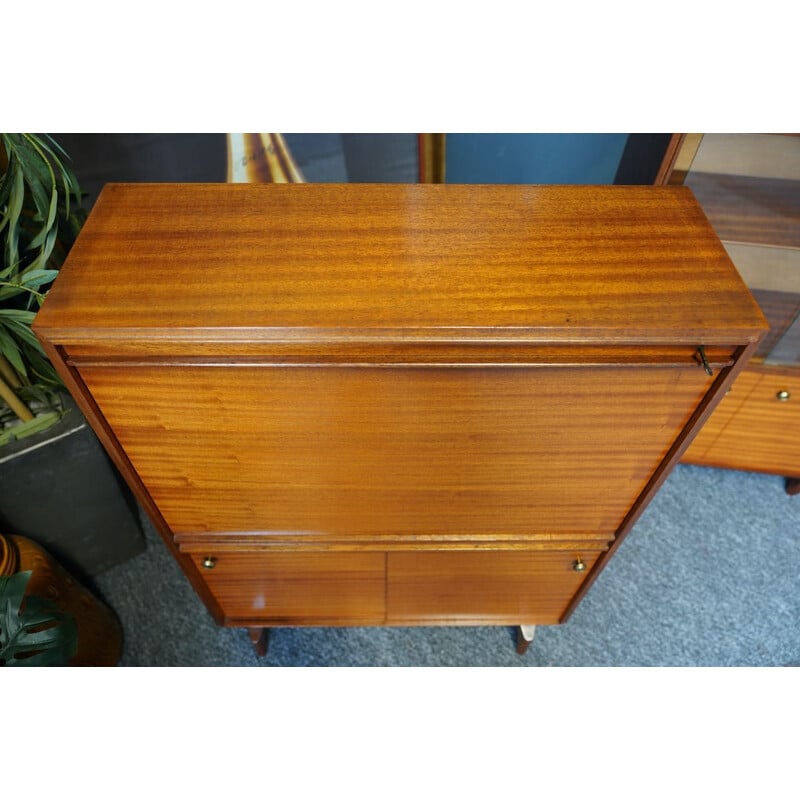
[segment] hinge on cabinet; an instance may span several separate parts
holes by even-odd
[[[705,350],[703,344],[698,347],[698,352],[703,367],[707,375],[712,376],[713,372],[711,366],[710,366],[706,356]]]

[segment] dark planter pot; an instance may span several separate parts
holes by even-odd
[[[144,551],[145,544],[136,503],[80,411],[70,397],[65,397],[65,406],[70,410],[61,421],[46,431],[0,447],[0,526],[4,532],[26,537],[43,546],[68,570],[79,578],[90,578]]]
[[[110,608],[66,571],[44,548],[26,537],[0,534],[0,576],[9,576],[19,571],[30,571],[31,575],[25,591],[25,597],[37,597],[50,602],[57,609],[73,618],[77,628],[77,645],[74,653],[63,665],[106,667],[115,666],[120,660],[122,649],[122,629],[119,619]],[[33,643],[27,646],[27,655],[35,655],[37,648]],[[25,666],[25,656],[17,655],[19,665]],[[63,654],[57,665],[62,666]]]

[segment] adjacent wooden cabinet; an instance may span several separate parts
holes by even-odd
[[[172,552],[217,622],[247,628],[260,653],[265,651],[264,628],[291,625],[518,625],[555,624],[565,621],[750,356],[766,329],[765,320],[690,192],[682,187],[570,187],[410,185],[110,185],[105,188],[35,322],[35,331]]]
[[[765,134],[690,134],[686,138],[671,180],[691,188],[726,249],[762,309],[770,325],[769,335],[764,338],[752,361],[684,457],[691,463],[772,473],[787,477],[787,491],[800,492],[800,136]]]

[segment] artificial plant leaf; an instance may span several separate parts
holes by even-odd
[[[60,155],[50,146],[49,141],[55,141],[46,134],[41,135],[29,134],[23,134],[26,140],[40,153],[42,158],[52,162],[60,168],[63,168]]]
[[[58,274],[58,270],[46,269],[35,269],[29,268],[19,275],[19,282],[22,286],[36,289],[40,287],[44,284],[53,281]]]
[[[19,220],[24,198],[24,183],[23,172],[19,169],[15,169],[7,210],[4,216],[4,220],[8,227],[6,234],[6,264],[16,264],[19,260]],[[9,164],[9,171],[13,168],[11,158]]]
[[[43,134],[43,135],[40,141],[41,146],[55,158],[59,158],[55,151],[62,157],[67,160],[70,160],[70,157],[60,144],[49,134]]]
[[[7,577],[0,577],[0,663],[9,666],[64,666],[77,650],[77,625],[73,616],[60,610],[52,603],[44,598],[33,596],[24,597],[32,572],[23,571]]]
[[[37,212],[35,217],[38,222],[47,219],[51,191],[56,185],[55,175],[51,165],[40,145],[36,137],[23,133],[23,144],[15,150],[15,154],[19,160],[25,172],[26,182],[33,198]]]
[[[57,210],[58,193],[57,188],[54,183],[51,193],[46,222],[39,232],[30,243],[28,249],[34,249],[41,246],[52,229],[54,224]]]
[[[4,268],[0,273],[0,280],[4,280],[9,277],[16,266],[16,264],[10,264]]]
[[[43,407],[47,407],[58,412],[60,416],[64,416],[69,412],[64,407],[61,396],[58,391],[47,387],[31,385],[18,388],[18,394],[23,401],[37,403]]]
[[[63,382],[52,364],[43,353],[40,349],[26,348],[24,352],[24,357],[27,363],[28,373],[28,377],[32,380],[40,382],[42,388],[50,387],[59,388],[63,387]]]
[[[0,175],[0,205],[5,202],[7,186],[6,182],[7,178],[7,171],[9,159],[9,155],[12,145],[10,145],[10,134],[0,133],[0,143],[6,155],[5,163],[3,166],[3,171]]]
[[[48,411],[50,412],[37,413],[31,421],[20,422],[8,429],[15,439],[20,440],[38,433],[47,430],[62,418],[58,411]]]
[[[25,596],[22,611],[19,615],[19,621],[20,629],[25,631],[27,642],[33,646],[52,641],[53,637],[52,626],[54,622],[60,621],[62,612],[51,599],[40,596],[30,594]]]
[[[43,222],[47,217],[52,186],[54,182],[49,164],[34,150],[24,147],[20,147],[15,152],[15,156],[18,161],[22,171],[26,188],[35,210],[31,212],[31,219],[38,223]]]
[[[54,150],[49,147],[45,137],[41,137],[37,140],[39,146],[44,153],[49,165],[53,171],[54,175],[54,186],[58,179],[55,175],[55,173],[59,173],[61,178],[61,184],[64,190],[65,200],[68,204],[70,191],[70,179],[69,170],[67,170],[59,155]]]
[[[37,379],[55,386],[61,385],[60,379],[44,353],[41,344],[32,332],[29,325],[14,319],[2,319],[10,309],[0,309],[0,330],[4,329],[12,344],[10,349],[6,341],[4,349],[8,348],[14,360],[9,359],[17,370],[23,380],[30,380],[32,371]]]
[[[63,192],[64,204],[64,214],[67,219],[70,215],[70,208],[71,188],[69,174],[65,169],[61,168],[60,172],[64,194]]]
[[[25,290],[17,284],[8,283],[4,284],[0,281],[0,300],[7,299],[22,294]]]
[[[44,134],[39,141],[40,146],[47,152],[60,172],[62,185],[64,190],[64,204],[65,208],[64,213],[68,219],[70,216],[70,209],[71,195],[74,195],[79,207],[81,199],[80,189],[76,178],[65,166],[61,159],[62,158],[66,161],[71,161],[70,157],[54,138],[48,134]]]
[[[3,341],[24,384],[32,384],[43,388],[63,388],[63,383],[30,329],[38,307],[83,224],[87,213],[81,208],[81,194],[77,179],[68,165],[70,159],[61,146],[47,134],[0,134],[0,142],[8,159],[0,179],[0,229],[2,236],[0,266],[0,327],[4,332]]]
[[[19,571],[9,576],[0,576],[0,588],[1,596],[18,609],[21,604],[24,597],[24,593],[32,573],[31,571]],[[0,631],[8,629],[4,626],[1,626]]]
[[[45,355],[41,344],[28,326],[13,320],[7,320],[3,323],[7,332],[21,344],[20,348],[23,360],[29,360],[31,351],[40,353],[44,358]]]
[[[48,231],[43,245],[33,262],[29,266],[29,268],[37,270],[45,267],[54,247],[58,231],[58,226],[56,225]]]
[[[19,346],[10,334],[6,330],[3,325],[0,325],[0,351],[5,357],[20,376],[27,377],[27,371],[23,360],[21,354]]]
[[[38,340],[27,323],[14,319],[7,319],[5,322],[6,327],[15,335],[23,341],[38,349],[41,346]]]
[[[34,296],[39,288],[53,281],[58,274],[58,270],[50,270],[34,269],[30,268],[19,274],[15,282],[5,282],[0,274],[0,299],[13,297],[26,292]]]
[[[0,280],[0,300],[7,299],[21,294],[26,291],[21,285],[14,283],[6,283],[5,285]]]
[[[13,175],[11,171],[11,165],[9,165],[6,172],[0,176],[0,210],[5,209],[10,195],[13,181]],[[7,212],[4,210],[0,216],[0,232],[2,232],[8,222]]]
[[[13,320],[25,323],[29,326],[31,325],[36,315],[35,312],[25,310],[8,308],[0,308],[0,318],[4,317],[9,320]]]

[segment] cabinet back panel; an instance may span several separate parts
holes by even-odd
[[[608,532],[610,538],[704,394],[711,379],[696,365],[684,367],[628,368],[545,367],[541,368],[354,368],[83,367],[81,375],[174,534],[204,531],[294,531],[335,535],[439,533],[479,534]]]

